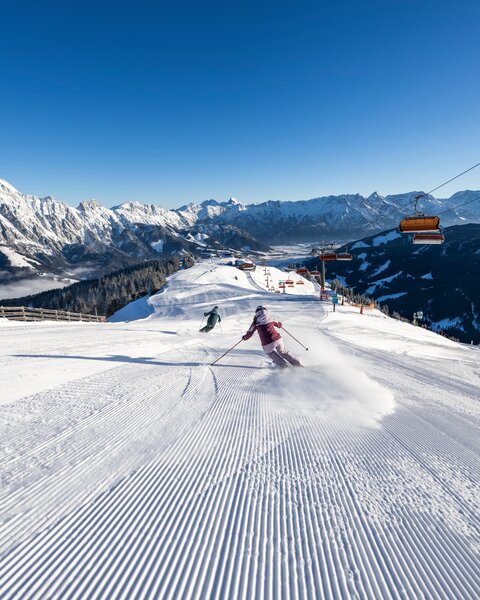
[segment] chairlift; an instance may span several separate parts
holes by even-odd
[[[293,280],[287,280],[284,282],[288,285],[290,285],[294,284],[294,281]]]
[[[444,243],[445,239],[444,234],[439,231],[432,233],[421,233],[415,232],[412,241],[413,244],[440,244]]]
[[[350,261],[352,260],[352,256],[350,253],[346,252],[342,252],[337,254],[336,260],[341,261]]]
[[[304,275],[302,274],[307,274],[307,268],[305,267],[301,267],[296,270],[297,275],[298,274]]]
[[[324,250],[319,256],[320,260],[327,261],[332,260],[332,261],[337,259],[337,255],[335,252],[328,250]]]
[[[403,217],[399,225],[399,231],[402,233],[422,233],[429,232],[439,234],[440,220],[438,216],[428,216],[417,210],[417,204],[419,200],[425,194],[420,194],[415,196],[413,214],[412,216]],[[435,243],[441,243],[440,241]]]
[[[304,285],[304,281],[297,281],[296,284],[299,285]]]
[[[320,272],[317,270],[315,270],[310,272],[311,275],[316,277],[320,276]]]

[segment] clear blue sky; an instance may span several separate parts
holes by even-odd
[[[337,0],[305,2],[248,0],[198,1],[85,1],[14,0],[0,3],[0,119],[2,138],[0,149],[0,175],[27,194],[52,195],[71,204],[94,197],[107,206],[134,199],[175,207],[213,197],[221,200],[233,195],[245,202],[304,199],[332,193],[393,193],[430,188],[480,160],[480,3],[476,0]],[[441,191],[443,197],[459,189],[480,189],[479,169]]]

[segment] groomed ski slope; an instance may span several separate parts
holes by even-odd
[[[480,597],[479,490],[479,412],[480,384],[479,351],[372,311],[360,316],[358,309],[319,302],[314,284],[295,285],[286,295],[267,292],[263,268],[249,274],[210,261],[173,275],[163,292],[128,305],[108,324],[0,323],[1,347],[0,370],[1,388],[0,595],[1,599],[140,598],[442,598],[463,599]],[[241,338],[258,304],[264,304],[308,349],[308,353],[284,333],[285,345],[303,361],[305,369],[276,370],[261,350],[257,336],[240,344],[215,367],[209,364]],[[217,303],[224,320],[209,334],[199,334],[203,313]],[[287,275],[270,267],[270,284]]]

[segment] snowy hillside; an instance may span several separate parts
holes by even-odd
[[[423,311],[423,323],[433,330],[442,331],[466,343],[480,344],[480,288],[478,276],[480,269],[480,224],[467,224],[445,228],[445,244],[412,246],[411,236],[401,234],[394,230],[366,238],[348,246],[354,260],[347,263],[337,262],[328,264],[328,273],[330,278],[338,277],[356,292],[364,294],[389,307],[391,311],[398,311],[403,317],[411,319],[414,312]],[[311,259],[306,262],[312,268],[317,268],[319,259]]]
[[[0,322],[2,341],[0,359],[1,398],[0,585],[2,599],[69,598],[247,598],[432,598],[471,599],[480,597],[479,490],[480,355],[477,349],[454,343],[433,333],[389,318],[375,311],[362,315],[355,308],[320,303],[314,284],[294,284],[283,293],[275,293],[281,279],[300,277],[270,267],[250,273],[209,261],[175,274],[161,292],[125,307],[108,324]],[[284,327],[281,332],[287,348],[300,358],[306,368],[276,369],[262,351],[257,336],[241,343],[215,366],[210,364],[242,338],[259,303],[267,306]],[[218,304],[223,321],[210,334],[199,334],[203,313]],[[309,348],[307,352],[285,332],[289,332]]]

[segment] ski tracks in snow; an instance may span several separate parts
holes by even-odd
[[[0,459],[3,486],[0,495],[0,504],[2,527],[0,531],[0,547],[4,550],[28,535],[34,524],[48,526],[78,504],[79,500],[93,497],[117,480],[150,459],[158,450],[172,442],[183,429],[200,417],[208,405],[208,369],[188,366],[169,368],[155,363],[126,365],[54,389],[3,407],[1,416],[2,428],[5,432]],[[204,395],[197,393],[201,384]],[[184,349],[182,356],[188,356],[188,351]],[[209,376],[211,389],[214,385]],[[178,363],[182,359],[178,352]]]
[[[381,427],[361,420],[357,410],[335,410],[343,398],[341,381],[327,372],[294,371],[282,372],[256,368],[234,356],[227,356],[222,367],[187,366],[200,356],[182,356],[183,367],[139,365],[123,367],[48,394],[42,400],[56,412],[60,398],[68,398],[73,410],[83,397],[96,398],[69,427],[68,419],[44,423],[44,436],[18,424],[10,431],[9,452],[3,459],[9,470],[10,490],[2,499],[12,517],[5,521],[2,541],[10,544],[1,561],[0,576],[3,598],[270,598],[476,598],[480,594],[478,549],[474,540],[478,527],[474,512],[475,458],[470,449],[465,449],[463,465],[472,469],[471,490],[445,485],[444,474],[458,466],[448,455],[453,442],[437,433],[416,416],[385,412]],[[37,477],[28,485],[31,467],[26,457],[35,457],[34,467],[49,457],[51,470],[60,462],[56,476]],[[81,491],[75,484],[90,467],[99,471],[89,479],[97,484],[78,502]],[[98,474],[116,473],[116,480],[98,482]],[[32,422],[39,422],[41,411],[32,409]],[[37,521],[34,536],[31,530],[34,517]],[[46,518],[39,527],[39,514]]]

